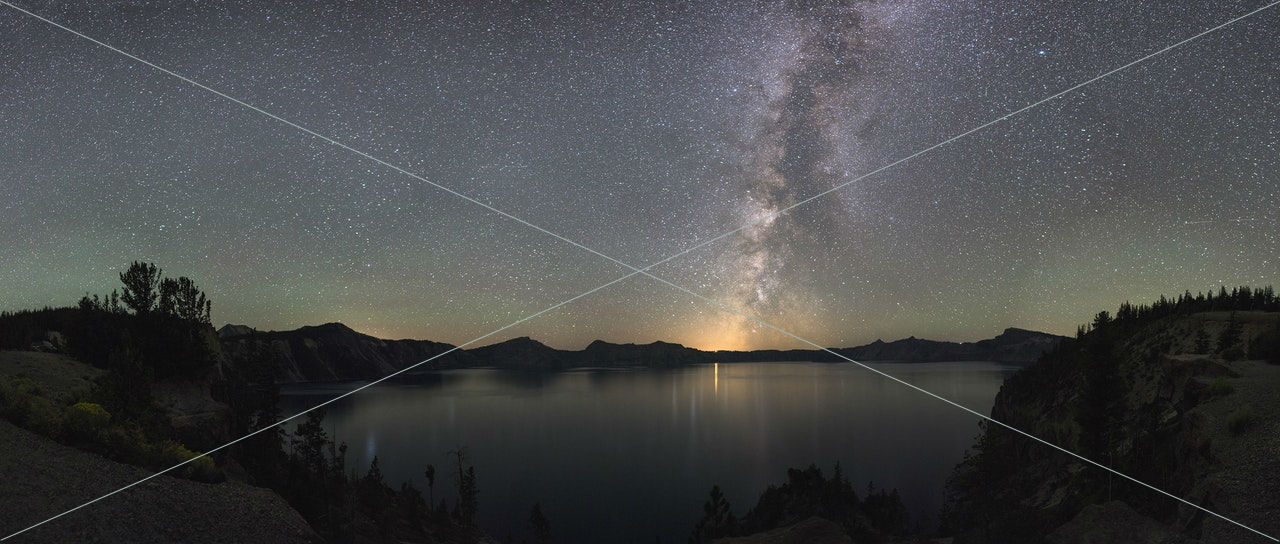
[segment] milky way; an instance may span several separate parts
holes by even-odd
[[[24,2],[24,7],[630,263],[648,264],[1262,5],[1243,1],[1046,3],[988,0],[973,2],[635,4],[493,3]],[[655,273],[825,344],[845,345],[905,335],[974,340],[1013,325],[1062,332],[1119,301],[1232,284],[1276,282],[1280,61],[1276,13],[1266,12],[1165,55],[657,267]],[[73,303],[84,291],[109,291],[117,271],[136,258],[197,279],[214,300],[214,320],[277,329],[338,320],[375,335],[463,342],[624,274],[623,268],[7,9],[0,11],[0,40],[0,71],[0,310]],[[509,331],[573,349],[595,339],[645,342],[660,339],[711,348],[795,345],[650,279],[634,278]]]

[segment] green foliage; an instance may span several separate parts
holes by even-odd
[[[1238,435],[1248,430],[1255,422],[1255,416],[1250,406],[1246,405],[1232,413],[1228,418],[1227,422],[1230,433],[1234,435]]]
[[[67,406],[57,406],[42,395],[40,389],[30,379],[19,378],[6,382],[0,381],[0,416],[33,432],[102,454],[114,460],[158,470],[168,468],[198,455],[174,440],[150,438],[137,421],[119,420],[99,404],[82,400]],[[175,475],[200,481],[213,482],[220,481],[224,477],[211,458],[203,457],[184,466]]]
[[[39,434],[56,438],[62,435],[62,418],[60,410],[48,399],[44,397],[38,385],[26,377],[18,377],[6,382],[0,380],[0,416],[16,424]]]
[[[148,450],[153,466],[168,468],[185,462],[173,472],[183,477],[199,481],[214,483],[225,478],[211,458],[190,450],[176,441],[168,440],[155,444],[151,444]]]
[[[94,443],[99,441],[102,434],[106,429],[111,419],[111,415],[99,404],[88,402],[78,402],[65,408],[63,417],[66,436],[73,441]]]

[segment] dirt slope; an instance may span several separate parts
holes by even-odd
[[[42,542],[214,543],[229,542],[296,543],[319,541],[306,522],[279,497],[269,491],[234,482],[205,484],[163,475],[18,536],[12,542]],[[0,531],[2,537],[69,508],[151,474],[148,470],[116,462],[54,442],[0,420]]]

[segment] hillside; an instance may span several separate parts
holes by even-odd
[[[308,524],[275,493],[236,482],[206,484],[164,475],[24,534],[16,541],[39,543],[90,542],[160,543],[165,542],[216,543],[224,542],[299,543],[320,541]],[[83,502],[149,475],[149,471],[65,446],[0,420],[0,474],[6,475],[0,482],[0,532],[6,535]]]
[[[1013,364],[1029,364],[1057,345],[1064,337],[1041,332],[1012,328],[1008,328],[996,337],[975,342],[954,342],[929,340],[912,337],[888,342],[878,340],[863,346],[840,348],[833,348],[837,353],[858,361],[934,362],[949,361],[992,361]],[[833,362],[841,359],[821,350],[759,350],[755,351],[714,351],[716,360],[731,362],[797,360]]]
[[[373,379],[417,363],[453,347],[448,344],[419,340],[385,340],[361,334],[337,322],[324,325],[279,332],[259,332],[242,325],[227,325],[218,330],[224,358],[235,367],[252,358],[270,357],[277,382],[292,382]],[[580,351],[553,348],[526,336],[489,345],[457,351],[431,362],[431,368],[488,367],[528,370],[550,370],[586,367],[670,367],[713,362],[794,361],[836,362],[842,359],[820,350],[704,351],[666,342],[620,344],[596,340]],[[970,343],[943,342],[912,338],[834,350],[856,360],[914,362],[983,360],[1027,365],[1061,341],[1064,337],[1011,328],[994,338]]]
[[[423,340],[386,340],[359,333],[339,322],[279,332],[258,332],[243,326],[227,325],[218,330],[223,357],[234,366],[250,359],[266,356],[271,361],[277,382],[342,381],[380,377],[449,350],[453,345]],[[474,358],[459,350],[433,361],[435,368],[476,365]]]
[[[1169,302],[1143,318],[1144,309],[1123,311],[1114,320],[1104,312],[1091,329],[1007,380],[996,399],[992,417],[1119,470],[1142,481],[1269,534],[1280,533],[1280,366],[1259,359],[1277,357],[1275,345],[1280,344],[1280,314],[1273,311],[1182,311]],[[1003,429],[987,424],[973,449],[948,483],[949,506],[944,519],[957,544],[997,542],[1178,542],[1217,543],[1266,541],[1257,535]]]
[[[304,520],[284,500],[271,491],[231,481],[211,484],[163,475],[144,484],[23,535],[19,542],[313,542],[319,539]],[[56,442],[0,419],[0,502],[0,535],[5,535],[150,474],[149,470],[115,461]],[[45,397],[57,404],[68,403],[89,389],[105,372],[62,354],[19,351],[0,351],[0,381],[7,384],[19,379],[31,381]]]

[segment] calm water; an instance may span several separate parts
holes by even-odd
[[[421,373],[402,383],[380,385],[330,406],[325,424],[338,439],[349,443],[348,463],[363,474],[375,454],[390,484],[411,480],[426,492],[423,471],[428,462],[438,467],[435,497],[455,498],[447,451],[466,445],[478,475],[481,525],[499,538],[524,535],[531,505],[540,501],[558,542],[685,542],[712,484],[720,485],[740,516],[769,484],[784,482],[786,468],[818,463],[827,475],[838,460],[860,493],[868,481],[898,489],[917,523],[935,524],[945,479],[977,433],[977,417],[849,364],[802,363],[717,364],[670,370],[585,370],[540,374],[481,369]],[[990,363],[877,364],[876,368],[987,414],[1002,380],[1016,369]],[[291,414],[351,387],[348,383],[287,389],[282,406]]]

